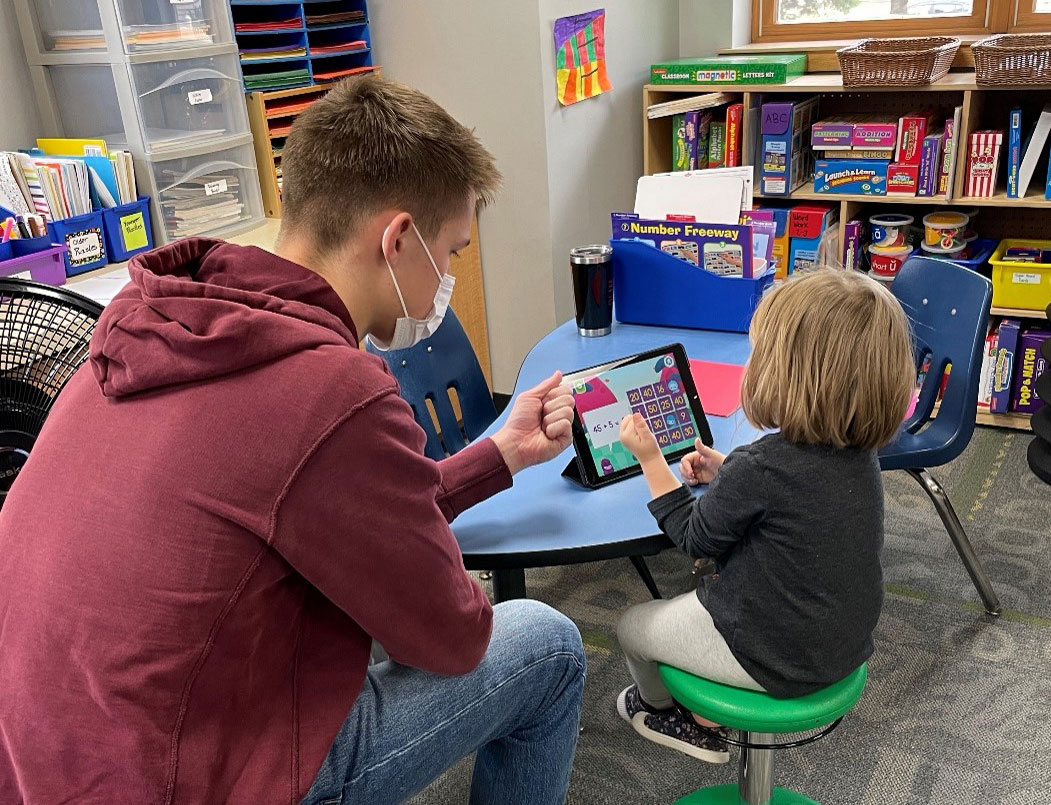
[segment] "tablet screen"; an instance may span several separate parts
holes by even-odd
[[[701,410],[691,376],[683,379],[681,366],[688,366],[684,355],[679,359],[680,346],[672,345],[661,350],[627,358],[568,375],[566,381],[574,398],[580,428],[597,480],[639,467],[636,458],[619,442],[619,427],[623,418],[632,413],[642,414],[663,452],[669,459],[694,449],[694,440],[699,437],[710,443],[711,438],[706,421],[700,424],[696,412]],[[578,454],[582,444],[578,437]]]

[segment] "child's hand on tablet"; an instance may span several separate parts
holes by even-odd
[[[699,438],[695,442],[695,450],[683,457],[680,464],[680,470],[683,480],[689,485],[693,486],[710,483],[715,477],[725,458],[723,454],[703,444]]]
[[[621,442],[641,463],[661,457],[661,452],[655,437],[641,414],[636,413],[627,416],[621,421],[619,437]]]

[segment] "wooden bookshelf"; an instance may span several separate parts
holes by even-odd
[[[971,71],[951,73],[936,83],[920,87],[900,87],[844,88],[839,73],[809,73],[781,85],[734,85],[706,86],[645,84],[643,91],[643,169],[645,176],[672,170],[672,117],[649,119],[647,112],[650,106],[679,99],[684,96],[721,92],[733,97],[730,103],[741,103],[745,111],[742,122],[742,148],[745,164],[752,164],[756,141],[755,120],[764,96],[792,95],[798,98],[815,95],[822,97],[819,117],[860,111],[901,115],[919,108],[934,107],[944,110],[962,106],[961,124],[957,142],[966,145],[971,131],[988,128],[1005,129],[1005,141],[1000,159],[1006,159],[1006,134],[1008,111],[1015,104],[1024,107],[1031,121],[1045,103],[1051,103],[1051,87],[978,87]],[[786,196],[763,196],[756,183],[755,198],[774,203],[819,202],[839,208],[839,240],[842,244],[846,222],[866,214],[865,208],[910,207],[909,214],[923,214],[937,207],[977,207],[988,212],[981,213],[976,226],[981,236],[1051,239],[1051,201],[1045,198],[1040,164],[1025,199],[1009,199],[1002,188],[990,198],[976,198],[957,195],[947,200],[944,195],[931,197],[846,195],[814,193],[810,182]],[[978,413],[979,424],[1029,430],[1029,419],[1027,415]],[[1046,321],[1046,315],[1040,311],[993,307],[992,315]],[[958,151],[954,172],[954,190],[958,195],[965,187],[966,157]]]
[[[897,93],[917,91],[925,92],[978,90],[973,72],[950,73],[934,84],[914,88],[890,87],[844,88],[840,73],[807,73],[784,84],[723,85],[711,86],[689,85],[665,85],[647,84],[644,89],[666,92],[694,94],[715,91],[745,93],[798,93],[802,94],[825,93],[837,93],[882,92]]]
[[[1030,430],[1030,414],[1008,413],[992,413],[985,411],[979,411],[976,420],[977,424],[985,426],[1007,428],[1028,431]]]
[[[252,132],[265,214],[268,218],[281,218],[281,154],[287,131],[293,121],[309,104],[325,95],[332,85],[327,84],[265,92],[250,92],[245,95]],[[305,105],[292,111],[282,110],[282,106],[295,105],[295,99],[301,99]],[[379,75],[380,71],[377,67],[373,74]]]
[[[817,193],[807,187],[803,186],[787,196],[765,196],[757,190],[754,195],[758,199],[806,201],[849,202],[884,204],[899,204],[977,207],[1009,207],[1015,209],[1051,209],[1051,200],[1046,199],[1037,191],[1030,190],[1024,199],[1008,198],[1005,191],[1000,191],[992,197],[957,197],[948,201],[944,195],[925,197],[894,195],[878,196],[843,194],[833,194]]]
[[[909,196],[888,195],[884,196],[875,196],[844,194],[835,194],[817,193],[805,185],[787,196],[766,196],[758,191],[753,194],[756,199],[801,201],[844,202],[887,204],[918,203],[926,204],[945,205],[949,203],[944,195],[920,198]]]
[[[999,307],[994,306],[991,310],[991,315],[1004,317],[1030,319],[1047,319],[1045,311]]]

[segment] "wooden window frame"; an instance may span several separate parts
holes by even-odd
[[[1051,12],[1037,12],[1033,10],[1036,0],[1015,0],[1008,30],[1012,32],[1051,32]]]
[[[1035,0],[974,0],[974,8],[970,17],[939,17],[849,22],[801,23],[778,23],[776,19],[778,0],[752,0],[751,36],[753,44],[766,43],[836,40],[847,40],[878,36],[888,37],[931,34],[947,34],[968,37],[978,37],[997,33],[1051,31],[1051,12],[1039,13],[1033,11]]]

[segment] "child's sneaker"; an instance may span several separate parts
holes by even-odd
[[[695,758],[714,764],[723,764],[729,761],[728,745],[711,737],[697,726],[691,716],[674,707],[663,709],[652,708],[642,698],[636,685],[631,685],[618,695],[617,712],[643,737],[663,746],[678,750]],[[725,728],[721,727],[716,730],[721,733],[729,733]]]

